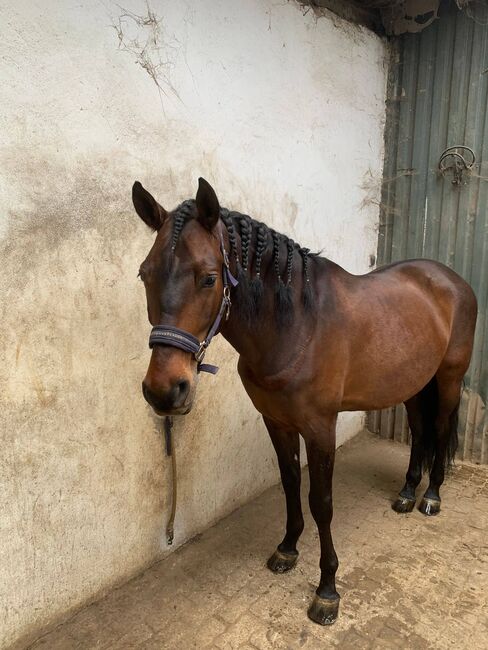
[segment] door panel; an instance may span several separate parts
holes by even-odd
[[[440,19],[422,33],[402,35],[395,43],[388,87],[385,160],[377,264],[382,265],[396,260],[421,257],[440,260],[459,272],[474,288],[479,304],[479,314],[472,362],[466,377],[460,412],[460,457],[477,462],[488,463],[488,418],[486,412],[488,388],[488,109],[488,7],[473,2],[470,14],[458,10],[454,2],[441,6]],[[369,426],[383,437],[408,441],[408,428],[404,408],[402,406],[370,414]],[[471,170],[463,172],[460,185],[455,184],[453,171],[439,172],[439,160],[445,148],[463,144],[473,150],[477,159]],[[447,159],[448,164],[455,160],[462,166],[458,155]]]

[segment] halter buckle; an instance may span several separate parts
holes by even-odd
[[[203,341],[200,345],[199,349],[198,350],[195,354],[195,358],[197,362],[197,363],[201,363],[205,355],[206,351],[207,345],[206,341]]]

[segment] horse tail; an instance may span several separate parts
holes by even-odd
[[[450,467],[453,463],[458,447],[458,428],[459,412],[460,400],[449,418],[448,442],[447,446],[445,463],[446,467]]]

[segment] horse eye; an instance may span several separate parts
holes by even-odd
[[[204,277],[203,284],[202,282],[203,287],[213,287],[215,284],[216,280],[216,276],[211,275]]]

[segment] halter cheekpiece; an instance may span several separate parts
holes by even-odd
[[[166,345],[178,348],[184,351],[192,354],[197,362],[197,372],[208,372],[212,374],[216,374],[218,370],[217,366],[202,363],[207,349],[212,339],[217,332],[223,318],[228,319],[230,312],[231,305],[230,292],[231,288],[236,286],[238,282],[232,274],[230,270],[229,258],[224,243],[222,232],[220,232],[220,247],[223,258],[222,274],[223,286],[223,295],[221,305],[218,313],[204,340],[201,342],[192,334],[177,327],[161,325],[154,326],[151,331],[149,339],[149,347],[152,348],[156,345]]]

